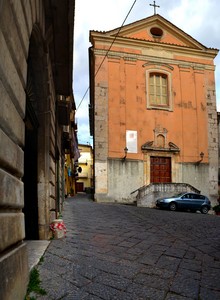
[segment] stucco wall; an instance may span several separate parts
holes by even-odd
[[[115,35],[115,32],[91,32],[90,39],[93,45],[94,65],[94,75],[99,67],[104,54],[108,54],[98,73],[94,78],[94,140],[96,180],[95,191],[97,196],[124,201],[129,201],[129,192],[124,191],[124,184],[128,181],[130,186],[138,188],[151,182],[149,158],[153,156],[164,157],[171,157],[172,168],[171,172],[172,182],[190,183],[209,197],[214,201],[217,196],[218,143],[215,86],[214,71],[215,73],[214,58],[219,53],[217,49],[207,48],[168,22],[160,16],[156,15],[133,23],[122,28],[120,32],[120,39],[107,51],[107,46]],[[166,73],[168,80],[168,101],[165,107],[151,106],[149,100],[149,75],[153,72]],[[126,135],[127,130],[135,131],[137,135],[137,151],[127,151],[127,165],[123,165],[117,162],[124,154],[123,150],[127,142]],[[136,179],[131,173],[130,161],[143,161],[143,146],[147,144],[151,144],[152,148],[147,148],[144,153],[145,159],[144,175],[142,170]],[[159,42],[150,33],[151,26],[160,24],[164,34]],[[159,145],[157,132],[164,137],[164,145]],[[169,148],[173,143],[179,151],[172,152]],[[204,153],[203,160],[200,164],[196,165],[200,158],[200,153]],[[141,169],[135,166],[134,171]],[[155,42],[149,44],[149,39]]]
[[[142,161],[128,160],[123,161],[123,159],[108,159],[108,165],[105,173],[99,177],[98,187],[100,191],[100,186],[101,182],[100,178],[102,178],[105,184],[108,183],[106,190],[103,190],[102,193],[96,194],[95,198],[99,202],[104,202],[133,203],[136,199],[137,192],[131,193],[141,187],[145,184],[144,165]],[[182,178],[181,182],[190,184],[192,186],[197,189],[203,194],[209,197],[212,202],[215,203],[217,199],[215,195],[210,194],[209,177],[209,165],[200,163],[199,165],[193,164],[179,164],[178,172],[177,177]],[[144,201],[144,206],[153,207],[154,205],[155,196],[154,194],[153,199],[149,193]],[[158,194],[158,195],[162,196],[162,194]]]
[[[105,201],[123,203],[133,203],[136,199],[136,193],[132,194],[131,193],[143,185],[143,173],[144,175],[143,166],[143,161],[137,161],[118,159],[108,159],[107,174],[107,180],[105,179],[106,182],[108,182],[108,187],[107,192],[100,195],[96,195],[96,200],[102,202],[100,201]]]
[[[218,196],[217,197],[216,189],[213,189],[215,190],[210,189],[210,183],[209,179],[210,171],[210,166],[207,164],[202,164],[202,163],[197,165],[195,164],[182,164],[182,170],[183,182],[188,183],[192,185],[196,188],[201,191],[201,194],[203,194],[207,196],[211,201],[213,205],[216,201]],[[214,174],[213,179],[217,177]],[[216,188],[217,188],[216,182],[216,178],[215,181]]]
[[[108,168],[105,163],[105,170],[104,174],[102,169],[99,173],[99,181],[97,182],[98,186],[97,189],[102,192],[94,194],[96,201],[101,202],[109,202],[128,203],[132,203],[136,201],[137,192],[131,193],[141,187],[145,184],[144,166],[143,162],[139,161],[132,161],[126,160],[124,163],[123,160],[114,159],[110,159],[108,162]],[[188,183],[197,189],[203,194],[209,197],[213,206],[217,200],[217,196],[214,190],[210,194],[210,188],[209,177],[210,169],[208,164],[179,164],[178,172],[177,177],[183,179],[178,182]],[[144,204],[143,206],[154,207],[155,195],[147,194],[145,201],[143,198]],[[158,197],[165,196],[158,193]]]

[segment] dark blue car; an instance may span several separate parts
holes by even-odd
[[[199,211],[204,214],[207,214],[208,212],[211,208],[211,204],[209,200],[206,196],[200,194],[192,193],[181,193],[174,196],[161,198],[156,200],[156,205],[158,208],[162,208],[169,209],[172,211],[181,210],[189,210],[193,212]]]

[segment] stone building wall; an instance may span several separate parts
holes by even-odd
[[[208,126],[208,128],[209,151],[209,194],[212,201],[213,199],[213,204],[217,203],[218,193],[218,179],[219,151],[219,142],[217,118],[216,103],[215,86],[215,82],[214,77],[212,82],[208,82],[206,83],[208,87],[207,89],[207,93],[206,97],[207,103]]]
[[[47,19],[46,9],[51,10],[51,1],[36,0],[30,1],[0,0],[0,97],[1,101],[0,118],[0,225],[0,298],[6,300],[23,300],[25,295],[29,276],[27,250],[24,238],[41,239],[46,239],[50,238],[49,224],[55,217],[57,189],[56,182],[56,175],[62,177],[61,143],[62,127],[57,124],[55,111],[56,107],[57,92],[55,90],[55,85],[53,69],[49,48],[54,39],[55,34]],[[61,173],[57,173],[57,164]],[[53,1],[54,5],[60,2]],[[26,231],[29,226],[30,232]],[[69,20],[67,14],[65,19]],[[60,178],[60,189],[62,182]]]
[[[108,149],[108,89],[107,78],[102,77],[99,85],[95,89],[95,94],[98,101],[94,108],[96,119],[94,131],[95,131],[94,145],[95,151],[96,162],[94,166],[95,190],[95,200],[99,201],[97,200],[106,196],[108,192],[108,167],[107,163]]]

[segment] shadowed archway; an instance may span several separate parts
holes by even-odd
[[[45,191],[41,189],[41,194],[39,194],[40,173],[45,178],[46,168],[47,168],[45,162],[47,153],[45,146],[48,144],[46,140],[48,136],[45,131],[46,125],[45,117],[45,112],[48,111],[47,96],[47,83],[46,52],[44,49],[44,43],[39,28],[35,25],[30,40],[28,60],[27,80],[26,89],[26,102],[25,129],[24,167],[24,175],[23,179],[24,185],[24,207],[23,211],[25,216],[25,231],[26,239],[40,239],[40,231],[39,224],[41,223],[40,218],[45,220],[46,216],[45,209],[41,209],[41,200],[45,193]]]

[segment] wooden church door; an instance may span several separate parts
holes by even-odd
[[[169,157],[151,157],[150,160],[150,182],[153,183],[167,183],[171,182],[171,158]]]

